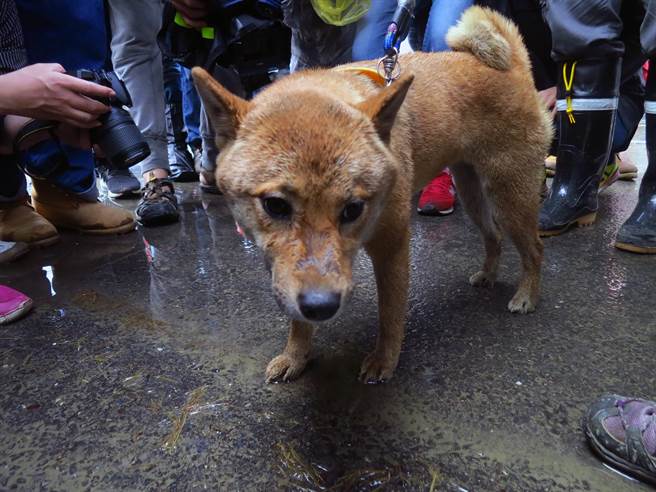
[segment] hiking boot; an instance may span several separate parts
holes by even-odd
[[[144,226],[153,226],[166,224],[175,222],[179,220],[178,202],[174,192],[173,182],[169,179],[156,179],[147,182],[143,190],[143,196],[137,207],[136,212],[137,221]]]
[[[26,243],[32,246],[47,246],[59,241],[59,235],[57,230],[54,225],[38,213],[28,204],[27,200],[23,200],[16,202],[4,203],[0,202],[0,240]]]
[[[35,211],[40,215],[48,220],[58,228],[71,229],[82,233],[98,235],[119,234],[132,231],[135,227],[135,222],[132,214],[122,208],[105,205],[99,202],[92,202],[84,200],[76,195],[63,190],[50,183],[44,181],[34,180],[32,190],[32,201]]]
[[[451,214],[454,210],[455,198],[456,194],[451,175],[448,169],[443,171],[426,186],[422,191],[419,199],[417,211],[420,215],[441,216]]]
[[[139,193],[141,186],[139,180],[133,175],[129,169],[113,169],[100,165],[96,170],[98,181],[106,190],[107,194],[110,198],[127,198]]]
[[[1,241],[0,239],[0,264],[10,262],[15,260],[21,257],[26,254],[29,250],[29,246],[25,243],[21,242],[15,242]]]

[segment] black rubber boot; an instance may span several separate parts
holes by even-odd
[[[646,114],[646,144],[648,159],[648,166],[640,186],[638,202],[632,214],[619,230],[615,244],[617,248],[631,252],[652,254],[656,254],[656,59],[651,59],[650,64],[650,72],[647,83],[645,104]]]
[[[598,205],[597,196],[601,173],[608,161],[611,148],[621,71],[621,59],[578,61],[572,71],[573,63],[561,63],[559,67],[557,124],[560,138],[558,147],[556,171],[549,195],[543,204],[539,217],[540,236],[559,235],[574,225],[590,225],[595,221]]]

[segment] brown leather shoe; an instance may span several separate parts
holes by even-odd
[[[26,200],[7,203],[0,203],[0,240],[26,243],[32,246],[47,246],[53,244],[59,239],[59,235],[55,226],[46,219],[40,215],[28,204]]]
[[[32,191],[32,201],[34,208],[38,213],[52,222],[57,228],[71,229],[82,233],[99,235],[118,234],[124,233],[134,230],[136,224],[132,213],[120,208],[105,205],[99,202],[89,202],[81,199],[72,194],[66,192],[47,182],[34,180]]]

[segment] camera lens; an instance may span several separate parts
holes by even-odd
[[[109,113],[100,118],[102,125],[98,128],[91,130],[92,141],[100,147],[113,167],[120,169],[128,168],[144,159],[150,155],[150,149],[139,130],[134,123],[128,112],[121,108],[112,107]]]

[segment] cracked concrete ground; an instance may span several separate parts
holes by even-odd
[[[266,386],[263,369],[284,345],[288,325],[270,293],[269,279],[258,252],[238,236],[222,197],[201,194],[193,184],[178,187],[183,211],[180,224],[104,238],[64,234],[61,242],[0,269],[0,281],[34,297],[36,309],[23,320],[0,328],[0,489],[35,490],[371,490],[383,484],[389,490],[640,491],[648,488],[604,467],[589,451],[579,425],[587,403],[604,392],[656,398],[653,370],[656,324],[654,315],[656,258],[623,253],[612,248],[613,236],[636,202],[638,183],[617,182],[602,195],[598,224],[546,241],[542,302],[534,315],[512,315],[505,309],[516,282],[517,255],[507,242],[496,289],[476,290],[466,282],[482,260],[482,245],[476,230],[460,209],[447,218],[414,218],[412,248],[412,285],[405,346],[394,378],[385,385],[367,386],[355,381],[361,360],[373,345],[376,327],[375,289],[369,260],[362,254],[355,272],[358,288],[343,317],[317,331],[312,363],[297,382]],[[641,129],[630,151],[645,170],[644,137]]]

